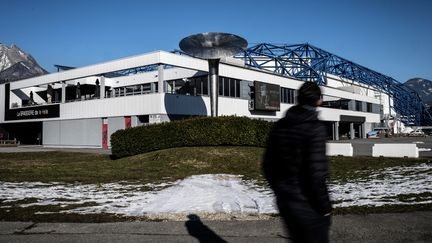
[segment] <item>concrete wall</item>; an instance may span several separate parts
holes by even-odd
[[[375,157],[406,157],[417,158],[419,157],[419,153],[418,148],[416,144],[396,144],[392,143],[394,144],[374,144],[374,145],[372,149],[372,156]]]

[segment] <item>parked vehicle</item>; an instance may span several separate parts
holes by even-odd
[[[413,132],[409,133],[409,136],[418,137],[424,137],[426,136],[424,132],[421,130],[414,130],[416,131],[411,131]]]
[[[380,138],[379,133],[379,131],[373,130],[374,131],[369,131],[366,135],[367,138]]]
[[[389,130],[388,128],[380,127],[376,127],[378,128],[373,128],[375,129],[371,131],[366,134],[366,137],[369,138],[377,138],[388,137],[389,135]]]

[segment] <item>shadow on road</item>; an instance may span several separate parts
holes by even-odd
[[[208,242],[221,243],[225,243],[228,241],[226,241],[219,236],[213,231],[205,225],[203,223],[199,217],[200,216],[198,216],[194,214],[189,214],[191,215],[188,215],[189,220],[185,222],[185,227],[186,227],[189,234],[199,240],[199,242]]]

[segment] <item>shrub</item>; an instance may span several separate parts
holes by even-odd
[[[271,122],[243,117],[225,116],[227,117],[200,117],[188,119],[136,127],[118,131],[111,135],[112,154],[114,158],[119,158],[157,150],[177,147],[200,146],[217,146],[221,145],[242,146],[249,146],[264,147],[266,142],[267,135],[272,125]]]

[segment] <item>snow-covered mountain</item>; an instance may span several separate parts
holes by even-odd
[[[0,43],[0,83],[7,81],[5,80],[11,81],[38,76],[49,73],[41,67],[39,65],[33,57],[23,51],[17,46],[13,44],[9,47],[5,45]]]
[[[420,78],[412,78],[405,82],[404,85],[406,85],[418,93],[423,102],[429,105],[429,107],[432,107],[432,81],[426,79]]]

